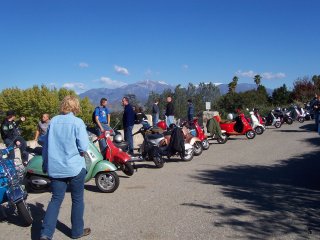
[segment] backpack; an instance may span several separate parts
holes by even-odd
[[[92,115],[92,121],[95,125],[96,123],[96,121],[95,116],[96,118],[95,113],[96,109],[98,108],[101,109],[98,107],[96,107],[93,112]]]

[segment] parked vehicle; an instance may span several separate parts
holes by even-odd
[[[291,111],[289,111],[285,108],[282,109],[278,107],[278,108],[275,109],[273,113],[275,117],[280,119],[281,124],[286,123],[289,125],[291,125],[293,122],[293,118],[291,116]]]
[[[236,116],[235,121],[225,121],[221,120],[219,123],[221,128],[221,130],[225,130],[227,136],[234,135],[244,135],[249,139],[253,139],[256,135],[255,131],[253,129],[249,123],[246,119],[243,113],[239,113],[237,117]]]
[[[218,143],[223,144],[227,142],[228,138],[226,131],[221,129],[220,124],[219,124],[221,120],[220,115],[215,115],[217,116],[213,116],[213,118],[207,120],[207,124],[206,124],[208,135],[209,133],[208,139],[217,140]]]
[[[15,164],[13,159],[8,159],[4,158],[4,155],[7,155],[12,148],[0,149],[0,204],[8,203],[8,205],[16,210],[18,214],[23,220],[26,226],[30,226],[32,224],[33,220],[30,209],[26,203],[27,195],[25,188],[22,184],[23,179],[17,170],[17,166]]]
[[[194,118],[192,124],[190,125],[191,135],[194,131],[195,134],[193,135],[197,137],[200,139],[202,146],[203,150],[208,150],[210,146],[207,135],[205,133],[204,128],[199,125],[198,118]]]
[[[116,172],[117,168],[114,164],[104,159],[104,158],[94,144],[95,143],[89,142],[89,148],[84,155],[86,165],[87,173],[85,178],[85,182],[89,181],[94,177],[96,185],[101,192],[110,193],[114,192],[118,187],[120,182],[118,176]],[[31,158],[26,167],[26,181],[31,190],[35,192],[44,192],[49,188],[50,184],[50,180],[47,174],[43,173],[42,166],[43,160],[41,154],[42,150],[41,146],[34,149],[30,148],[28,149],[30,153],[34,154],[34,157]],[[107,130],[105,133],[107,138],[110,133]]]
[[[114,141],[111,140],[110,134],[114,134],[114,130],[110,130],[103,132],[94,142],[102,140],[100,139],[105,139],[106,143],[106,148],[102,151],[102,155],[103,155],[105,159],[112,163],[119,169],[125,173],[126,175],[131,176],[134,174],[134,168],[131,163],[131,156],[125,151],[124,151],[115,144],[116,139],[118,138],[119,134],[114,136]],[[124,146],[128,143],[125,142],[123,145],[127,150],[129,146]]]
[[[297,106],[294,106],[293,112],[293,116],[295,120],[300,121],[298,122],[303,123],[305,120],[305,113],[303,109],[301,107],[300,111]]]
[[[252,112],[249,112],[250,116],[248,120],[248,122],[249,122],[256,133],[258,135],[262,135],[265,130],[265,126],[259,122],[259,121],[255,115],[254,116],[254,112],[250,111]]]
[[[192,145],[184,142],[184,144],[180,146],[182,148],[178,150],[174,147],[176,147],[174,142],[173,142],[171,137],[174,136],[175,140],[180,140],[180,136],[179,138],[180,132],[182,135],[182,129],[173,124],[167,129],[166,123],[163,121],[159,121],[157,125],[159,129],[160,127],[164,132],[158,135],[156,142],[157,142],[163,156],[167,156],[169,158],[174,155],[180,156],[181,159],[185,161],[190,161],[193,159],[194,153],[194,149]],[[182,139],[183,141],[183,136]]]
[[[201,140],[196,136],[192,135],[190,131],[188,122],[187,121],[183,121],[185,122],[182,122],[180,127],[182,128],[182,131],[184,135],[185,142],[190,144],[193,146],[194,150],[194,155],[197,156],[201,155],[202,151],[203,151],[202,144]]]
[[[268,115],[268,116],[264,118],[265,126],[275,126],[276,128],[280,128],[282,124],[280,118],[275,116],[274,113],[273,109]]]

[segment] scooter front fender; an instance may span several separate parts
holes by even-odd
[[[97,173],[102,172],[107,172],[116,171],[117,169],[117,167],[113,164],[110,162],[106,160],[101,160],[103,161],[100,161],[95,165],[90,178],[91,178],[95,177]]]
[[[193,149],[193,146],[191,144],[187,143],[185,143],[185,150]]]
[[[48,175],[44,173],[42,169],[43,160],[42,156],[37,155],[32,158],[31,158],[26,167],[26,171],[27,173],[41,175],[46,176]]]

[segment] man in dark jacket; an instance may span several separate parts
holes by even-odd
[[[133,139],[132,132],[135,121],[135,113],[132,107],[129,102],[129,100],[127,97],[123,97],[122,101],[122,105],[124,106],[123,120],[124,136],[125,141],[127,141],[129,145],[129,153],[132,154],[133,154]]]
[[[27,145],[25,140],[20,136],[20,132],[18,128],[18,127],[20,123],[25,121],[25,117],[21,117],[16,123],[15,120],[15,111],[11,110],[7,112],[5,120],[2,122],[1,127],[1,136],[7,148],[8,147],[12,146],[10,147],[18,146],[20,150],[22,163],[25,165],[27,164],[29,155],[27,151],[26,152]],[[11,159],[15,159],[15,153],[12,149],[9,153],[8,157]]]
[[[167,102],[165,115],[166,117],[166,122],[168,128],[171,124],[175,123],[174,122],[174,106],[172,102],[172,98],[170,96],[168,97],[167,98]]]
[[[191,99],[189,99],[188,102],[188,109],[187,114],[188,120],[189,122],[193,120],[194,116],[194,110],[195,112],[194,107],[194,106]]]

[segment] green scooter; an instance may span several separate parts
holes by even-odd
[[[90,141],[88,151],[84,154],[87,172],[85,182],[89,181],[94,177],[96,185],[101,192],[108,193],[112,193],[118,188],[120,180],[116,172],[117,168],[115,165],[108,161],[103,159],[103,157],[95,145]],[[28,152],[34,155],[34,156],[28,163],[25,170],[26,173],[25,178],[26,185],[31,191],[40,193],[45,191],[49,189],[50,184],[50,180],[47,174],[43,173],[42,166],[43,160],[41,155],[42,151],[42,147],[37,147],[33,149],[28,147]]]

